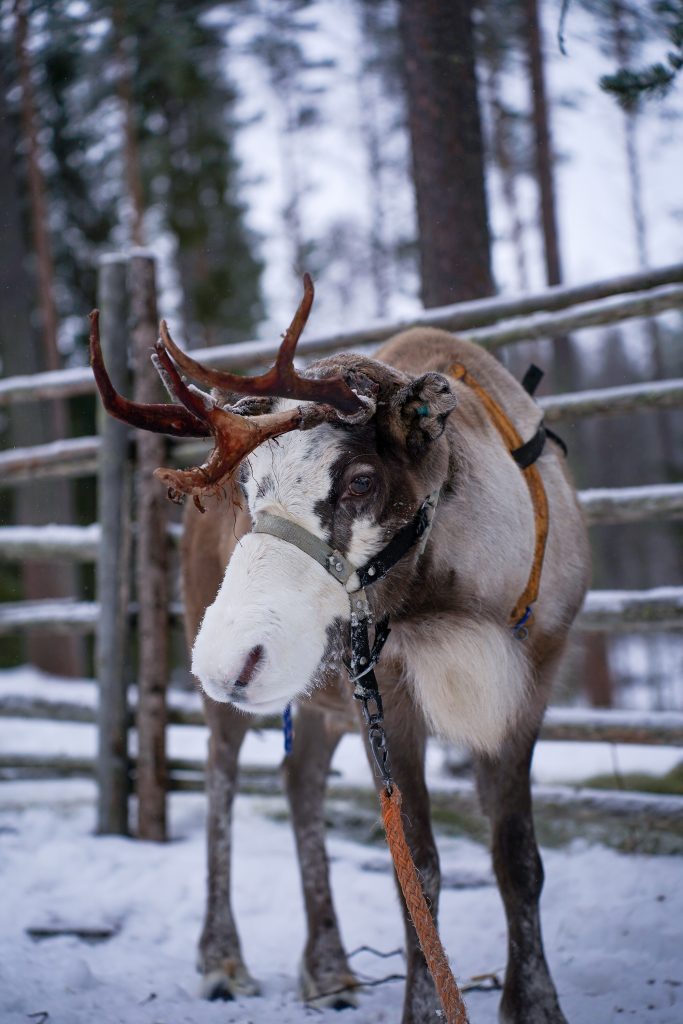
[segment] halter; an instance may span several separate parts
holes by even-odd
[[[365,591],[368,586],[383,578],[414,546],[418,544],[418,556],[423,553],[431,528],[440,490],[436,489],[424,500],[412,520],[398,530],[382,550],[360,567],[356,567],[340,552],[301,526],[287,519],[267,513],[258,513],[253,529],[254,533],[269,534],[295,546],[318,562],[346,590],[350,606],[350,637],[351,663],[346,666],[350,680],[354,685],[354,698],[361,702],[374,758],[387,789],[391,790],[391,770],[383,723],[383,704],[374,670],[389,634],[388,615],[375,622],[374,641],[370,645],[369,626],[374,622]]]

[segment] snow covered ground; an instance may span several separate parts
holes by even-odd
[[[279,798],[238,798],[236,811],[235,900],[247,962],[262,983],[263,995],[223,1005],[198,1001],[194,954],[202,915],[204,882],[204,800],[196,793],[171,797],[172,843],[162,846],[94,835],[93,787],[87,782],[4,783],[0,788],[0,861],[3,880],[3,912],[0,919],[0,1021],[4,1024],[41,1020],[50,1024],[204,1024],[289,1024],[310,1020],[375,1024],[399,1021],[403,982],[394,981],[363,991],[357,1012],[305,1009],[297,1000],[295,974],[304,939],[304,926],[291,832],[280,818],[283,805]],[[680,859],[623,855],[578,843],[563,851],[544,851],[547,879],[543,902],[546,947],[567,1016],[573,1024],[630,1020],[669,1024],[683,1020],[683,974],[680,923],[683,918],[683,876]],[[502,910],[485,849],[467,839],[440,838],[442,866],[450,884],[442,897],[441,934],[460,980],[504,968],[505,938]],[[333,835],[330,840],[333,880],[345,942],[349,950],[366,944],[388,952],[401,945],[401,927],[385,849],[352,842]],[[53,924],[115,928],[110,940],[89,944],[70,936],[32,941],[26,929]],[[401,956],[386,961],[361,952],[352,961],[365,978],[403,972]],[[494,1024],[498,994],[471,992],[467,997],[473,1024]]]
[[[296,973],[304,938],[304,924],[293,844],[282,796],[238,798],[235,835],[235,901],[247,963],[263,985],[263,996],[225,1005],[200,1002],[194,960],[203,909],[205,868],[203,795],[187,793],[171,796],[172,843],[162,846],[94,835],[94,785],[84,780],[0,783],[0,875],[3,881],[0,920],[0,1024],[86,1024],[288,1024],[311,1020],[379,1024],[399,1021],[403,982],[393,980],[361,992],[358,1011],[340,1014],[303,1007],[297,1000]],[[570,847],[544,851],[547,878],[543,906],[546,947],[565,1010],[572,1024],[629,1020],[666,1024],[683,1021],[682,921],[683,917],[683,859],[625,855],[576,840]],[[442,937],[460,981],[505,968],[505,924],[486,849],[467,838],[438,836],[446,885],[441,912]],[[350,840],[342,828],[332,829],[329,842],[335,893],[347,950],[366,944],[387,952],[401,946],[402,930],[385,848],[362,823],[354,834],[367,836],[365,842]],[[91,755],[95,748],[92,725],[0,720],[0,749],[3,753],[35,751]],[[542,782],[572,781],[614,767],[614,749],[602,744],[574,744],[570,758],[563,743],[540,743],[533,773]],[[1,675],[0,694],[30,692],[37,696],[56,685],[87,704],[93,697],[91,682],[61,684],[21,668]],[[680,756],[680,750],[615,747],[620,770],[666,771]],[[367,782],[367,766],[356,736],[341,743],[334,765],[346,783]],[[272,732],[248,736],[242,761],[254,765],[276,765],[282,757],[280,736]],[[202,757],[206,741],[205,729],[179,726],[170,730],[170,754]],[[112,938],[91,944],[71,935],[37,940],[27,929],[53,926],[114,929]],[[354,968],[367,979],[403,972],[401,955],[384,961],[364,951],[353,957]],[[472,991],[467,997],[473,1024],[494,1024],[499,995]],[[441,769],[442,750],[434,743],[428,765],[435,782]]]

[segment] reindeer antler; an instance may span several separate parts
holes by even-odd
[[[182,371],[188,376],[206,386],[237,392],[243,395],[289,397],[305,401],[324,402],[347,414],[359,412],[363,407],[362,402],[341,376],[328,377],[323,381],[298,375],[293,364],[293,360],[297,343],[310,314],[314,296],[313,282],[309,274],[304,274],[304,295],[290,326],[285,333],[274,365],[264,374],[251,377],[238,375],[206,367],[194,360],[177,346],[171,336],[165,321],[161,320],[160,331],[164,345]]]
[[[115,390],[105,368],[100,347],[98,310],[91,312],[90,350],[95,379],[105,408],[114,417],[139,428],[178,436],[201,437],[213,436],[215,445],[204,465],[182,470],[158,468],[154,475],[167,485],[170,498],[181,501],[184,494],[191,495],[201,511],[201,495],[221,493],[226,482],[242,459],[264,441],[295,429],[308,429],[326,420],[340,419],[354,421],[368,418],[374,410],[374,403],[357,395],[340,375],[319,379],[300,376],[293,367],[293,358],[297,343],[309,315],[313,299],[313,285],[309,275],[305,275],[303,299],[284,337],[273,368],[260,376],[244,377],[204,367],[175,346],[164,320],[160,326],[161,338],[157,341],[152,359],[170,395],[181,404],[142,404],[128,401]],[[250,416],[217,405],[213,398],[183,380],[177,367],[189,376],[203,384],[233,391],[243,395],[297,398],[312,404],[274,413]]]

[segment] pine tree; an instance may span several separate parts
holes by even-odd
[[[121,83],[121,65],[125,59],[125,87],[118,91],[129,133],[127,154],[129,195],[138,190],[129,166],[138,158],[143,202],[149,219],[160,230],[169,230],[177,245],[176,260],[182,291],[187,337],[201,337],[207,343],[242,338],[252,330],[262,313],[259,279],[262,265],[253,253],[254,243],[246,227],[244,209],[238,198],[239,170],[233,148],[235,92],[225,74],[226,43],[220,30],[206,17],[216,5],[202,0],[182,4],[179,0],[144,0],[134,3],[117,2],[109,32],[99,50],[116,53]],[[137,132],[135,153],[130,152],[130,132]]]
[[[662,98],[670,92],[683,66],[683,0],[658,0],[650,6],[658,24],[659,33],[665,36],[672,48],[667,53],[664,61],[658,61],[635,70],[629,66],[630,62],[625,55],[618,56],[618,68],[616,72],[602,77],[600,81],[601,88],[612,94],[626,111],[633,111],[639,108],[644,100],[651,98]]]

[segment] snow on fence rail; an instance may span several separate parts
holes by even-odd
[[[674,520],[683,519],[683,483],[621,488],[592,489],[579,492],[579,499],[589,525]],[[87,526],[16,526],[0,527],[0,561],[27,559],[56,558],[90,563],[97,559],[102,532],[97,522]],[[182,535],[182,525],[170,524],[168,533],[171,540],[176,544]]]
[[[126,832],[129,759],[124,749],[131,716],[122,653],[132,618],[149,614],[155,600],[141,585],[141,566],[137,568],[141,608],[131,605],[126,592],[133,525],[127,496],[134,448],[128,429],[105,417],[98,436],[73,439],[0,454],[0,486],[48,476],[83,476],[98,471],[99,523],[86,527],[11,527],[0,529],[0,559],[60,558],[98,563],[98,601],[47,601],[0,605],[0,634],[36,628],[97,634],[100,710],[74,703],[1,697],[0,714],[91,722],[97,717],[99,742],[98,775],[98,831]],[[683,308],[683,263],[658,270],[628,275],[578,287],[555,287],[521,299],[493,298],[423,312],[409,320],[377,322],[359,330],[301,339],[298,352],[303,358],[366,344],[377,344],[400,330],[420,324],[454,330],[490,349],[540,337],[561,337],[572,330]],[[131,296],[136,305],[135,348],[146,352],[156,330],[153,259],[142,254],[106,261],[100,269],[99,290],[102,313],[102,343],[116,386],[130,394],[126,355],[129,344],[126,311]],[[590,592],[578,623],[583,630],[683,630],[683,588],[660,588],[641,592]],[[542,398],[539,403],[547,420],[683,407],[683,378]],[[614,712],[586,717],[558,709],[550,712],[543,731],[546,738],[665,743],[681,742],[683,721],[638,714],[636,722]],[[586,491],[580,495],[589,523],[614,523],[683,518],[683,483],[658,486]],[[0,405],[94,392],[94,381],[89,367],[0,381]],[[193,355],[220,368],[243,369],[272,361],[280,341],[259,341],[194,351]],[[155,739],[145,744],[136,778],[144,777],[163,779],[166,769],[163,761],[153,764],[147,754],[164,750],[165,714],[156,714]],[[164,786],[157,787],[145,816],[163,836]],[[182,614],[182,606],[172,603],[165,618],[155,618],[153,643],[165,648],[168,623]],[[168,722],[199,724],[200,710],[175,705],[173,697],[168,708]],[[182,779],[180,764],[170,761],[170,786],[199,785],[198,765],[185,766],[195,777]],[[172,445],[170,458],[181,462],[197,461],[197,442]],[[138,731],[144,731],[140,713],[144,698],[136,709]],[[145,692],[144,670],[138,669],[141,691]],[[39,770],[36,759],[22,770]],[[142,378],[137,364],[134,384]],[[179,527],[168,528],[177,540]],[[138,495],[138,509],[148,503]]]
[[[539,398],[538,403],[544,413],[545,421],[554,422],[562,419],[596,415],[617,415],[650,409],[683,408],[683,379],[672,379],[582,391],[577,393],[568,393]]]

